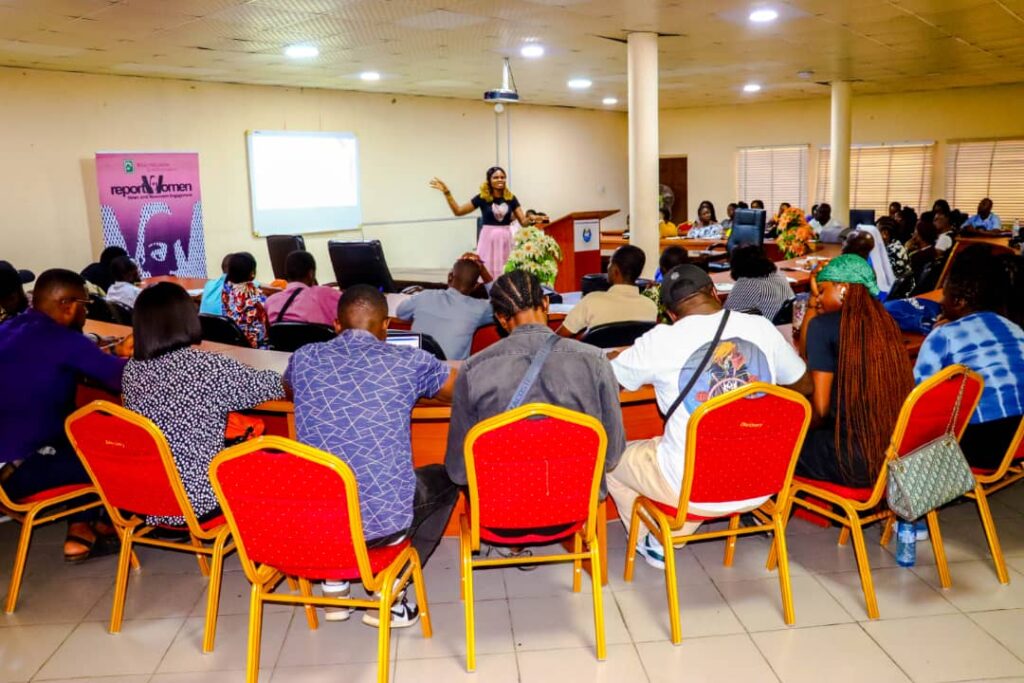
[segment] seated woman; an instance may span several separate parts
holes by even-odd
[[[266,298],[254,281],[256,270],[256,259],[246,251],[230,255],[225,283],[222,292],[222,302],[225,315],[233,320],[243,332],[251,347],[256,348],[266,348],[268,320],[265,308]]]
[[[791,286],[785,276],[779,273],[774,263],[768,259],[761,247],[754,245],[743,245],[733,249],[731,257],[731,275],[735,283],[724,305],[725,308],[737,311],[749,311],[754,308],[764,317],[770,320],[774,319],[785,302],[795,296]]]
[[[664,207],[660,210],[661,218],[659,225],[659,234],[661,238],[672,237],[678,236],[678,228],[675,224],[671,222],[671,218],[670,211]]]
[[[876,226],[884,242],[886,251],[894,277],[901,278],[911,273],[910,258],[905,246],[896,239],[898,227],[895,220],[889,217],[882,217],[876,222]]]
[[[692,227],[687,234],[687,238],[700,239],[723,239],[725,235],[724,229],[718,222],[715,213],[714,205],[710,201],[706,200],[700,203],[697,213],[697,218]]]
[[[167,438],[187,495],[200,522],[218,515],[218,505],[208,477],[209,462],[224,448],[224,434],[229,412],[249,409],[261,403],[284,395],[281,377],[275,371],[254,369],[225,356],[192,348],[201,341],[201,331],[195,305],[184,288],[171,283],[160,283],[144,290],[136,301],[133,318],[134,351],[124,370],[122,385],[125,407],[153,420]],[[147,519],[147,524],[185,525],[182,517]]]
[[[812,307],[804,324],[807,360],[814,386],[812,401],[812,427],[805,440],[795,471],[796,475],[852,487],[872,486],[878,477],[895,423],[902,405],[913,386],[913,373],[898,326],[875,297],[878,293],[874,271],[864,259],[852,254],[836,257],[811,279]]]
[[[1005,269],[985,245],[965,249],[953,263],[943,288],[942,316],[947,322],[936,326],[925,340],[914,367],[914,379],[919,382],[951,364],[963,364],[981,375],[985,383],[979,404],[960,442],[965,455],[972,466],[987,469],[996,469],[1005,453],[1024,414],[1024,329],[1004,317],[1009,289]]]
[[[110,268],[115,280],[108,289],[106,297],[108,301],[117,302],[129,308],[133,307],[135,301],[142,289],[136,285],[140,280],[139,270],[135,262],[126,256],[118,256],[111,264]]]

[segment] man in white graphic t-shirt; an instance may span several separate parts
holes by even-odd
[[[629,442],[616,469],[607,474],[607,486],[627,530],[633,505],[638,494],[672,506],[678,503],[683,477],[687,425],[690,415],[701,403],[757,380],[784,386],[810,397],[813,387],[804,363],[784,336],[765,317],[732,311],[706,365],[666,424],[663,437]],[[725,315],[709,275],[695,265],[680,265],[665,274],[661,290],[661,300],[674,324],[657,326],[612,360],[613,371],[622,387],[633,391],[646,384],[653,384],[660,410],[666,413],[700,367]],[[708,503],[692,502],[689,509],[694,515],[710,517],[757,508],[766,498]],[[649,534],[640,539],[636,550],[653,567],[664,568],[664,552],[657,540]],[[686,522],[680,534],[693,534],[700,522]]]

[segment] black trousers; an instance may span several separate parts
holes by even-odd
[[[433,554],[443,535],[458,498],[459,489],[449,478],[443,465],[437,464],[416,468],[416,487],[413,504],[413,521],[408,529],[380,538],[367,540],[367,547],[373,548],[386,546],[408,535],[419,556],[421,564],[425,566],[429,557]]]
[[[49,455],[36,453],[25,459],[4,484],[4,489],[15,502],[45,490],[73,484],[90,484],[91,481],[80,460],[68,442],[54,443],[55,454]],[[103,508],[93,508],[68,517],[68,523],[93,521],[99,518]]]
[[[836,448],[834,429],[829,426],[824,428],[811,430],[807,433],[794,473],[796,475],[850,487],[871,487],[875,482],[870,478],[864,459],[856,458],[851,464],[854,471],[847,473],[840,468],[839,455]]]
[[[968,425],[961,439],[961,447],[968,462],[971,466],[984,469],[997,469],[1004,456],[1022,419],[1020,415],[982,423],[973,423]]]

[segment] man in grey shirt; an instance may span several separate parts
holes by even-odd
[[[425,290],[400,304],[396,312],[398,318],[413,321],[412,331],[430,335],[439,343],[448,360],[463,360],[469,357],[474,332],[477,328],[494,322],[491,304],[485,299],[478,299],[471,296],[481,275],[480,265],[473,260],[464,257],[456,261],[448,276],[448,287],[443,290]]]
[[[491,289],[491,300],[498,323],[510,333],[508,337],[474,355],[461,366],[455,385],[445,463],[449,476],[455,484],[466,486],[467,478],[463,449],[466,434],[477,423],[504,411],[528,369],[534,356],[554,332],[547,325],[548,303],[535,276],[517,269],[498,278]],[[625,447],[625,440],[618,385],[610,364],[601,350],[571,339],[560,339],[553,348],[540,374],[524,398],[523,403],[543,402],[591,415],[601,422],[607,434],[605,472],[615,468]],[[602,498],[606,490],[602,479]]]

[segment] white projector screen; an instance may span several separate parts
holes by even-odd
[[[358,181],[358,147],[355,134],[335,132],[249,131],[247,137],[253,228],[257,236],[350,230],[358,228],[362,221]]]

